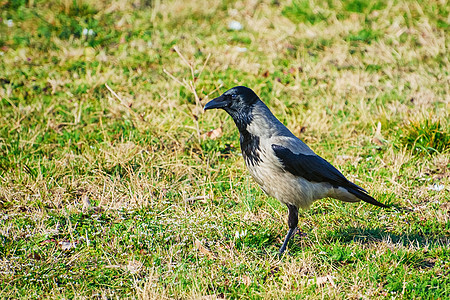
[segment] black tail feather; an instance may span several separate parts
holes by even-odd
[[[379,207],[385,208],[389,208],[390,206],[384,204],[379,202],[369,195],[362,190],[351,189],[347,189],[350,193],[354,195],[363,201]]]

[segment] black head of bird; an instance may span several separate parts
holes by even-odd
[[[356,202],[363,201],[381,207],[388,207],[370,196],[366,190],[346,179],[344,175],[324,159],[316,154],[304,143],[287,129],[271,112],[267,107],[251,89],[243,86],[239,86],[231,89],[206,104],[204,109],[224,109],[233,119],[240,133],[240,141],[241,149],[247,168],[252,176],[266,194],[275,198],[287,206],[289,211],[288,220],[289,230],[279,252],[280,256],[285,250],[290,239],[296,233],[298,222],[298,208],[307,208],[315,201],[327,197],[338,199],[347,202]]]
[[[242,86],[237,86],[227,91],[220,96],[207,103],[204,108],[204,110],[213,109],[222,109],[226,111],[233,119],[240,130],[252,121],[248,118],[252,116],[252,106],[260,100],[256,94],[250,89],[246,87]]]

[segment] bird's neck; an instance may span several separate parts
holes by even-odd
[[[251,123],[253,119],[253,114],[251,113],[246,114],[232,115],[232,117],[238,129],[241,134],[246,131],[247,131],[247,125],[248,127]]]
[[[260,101],[252,108],[251,112],[245,115],[245,118],[233,118],[242,136],[256,136],[261,139],[265,139],[269,138],[274,135],[283,133],[281,131],[287,130],[284,125],[281,124],[267,107],[264,103]]]
[[[246,129],[240,130],[240,144],[243,157],[247,165],[250,166],[258,165],[261,160],[260,155],[260,137],[252,134]]]

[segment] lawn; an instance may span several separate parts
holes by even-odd
[[[249,299],[449,299],[450,295],[450,121],[449,4],[444,0],[325,0],[173,1],[149,0],[111,1],[1,0],[0,5],[0,299],[28,298]],[[346,203],[324,198],[299,215],[299,227],[303,234],[295,236],[281,260],[277,254],[287,229],[287,207],[263,193],[249,175],[240,154],[239,134],[231,118],[221,110],[203,112],[203,104],[238,84],[252,88],[280,120],[316,152],[392,209],[381,209],[365,203]]]

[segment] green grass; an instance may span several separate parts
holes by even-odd
[[[414,121],[404,127],[400,132],[399,139],[403,146],[405,146],[416,152],[421,152],[431,154],[444,152],[448,152],[450,148],[450,135],[446,127],[444,129],[439,120],[433,122],[430,118],[426,118],[420,121]]]
[[[370,1],[366,0],[326,1],[211,1],[207,4],[197,1],[6,1],[0,2],[0,298],[120,298],[159,299],[275,298],[290,299],[355,298],[398,299],[446,299],[450,297],[450,180],[450,108],[448,78],[448,5],[443,1]],[[277,117],[316,151],[380,201],[395,207],[385,211],[363,203],[351,204],[328,199],[316,202],[310,210],[300,212],[299,227],[304,234],[289,243],[288,254],[279,260],[277,253],[287,229],[287,209],[275,199],[267,197],[250,178],[240,155],[238,133],[231,119],[222,111],[202,112],[202,105],[234,85],[247,85],[256,91]],[[232,19],[241,22],[243,29],[235,32],[227,27]],[[213,140],[207,132],[221,128],[221,136]]]

